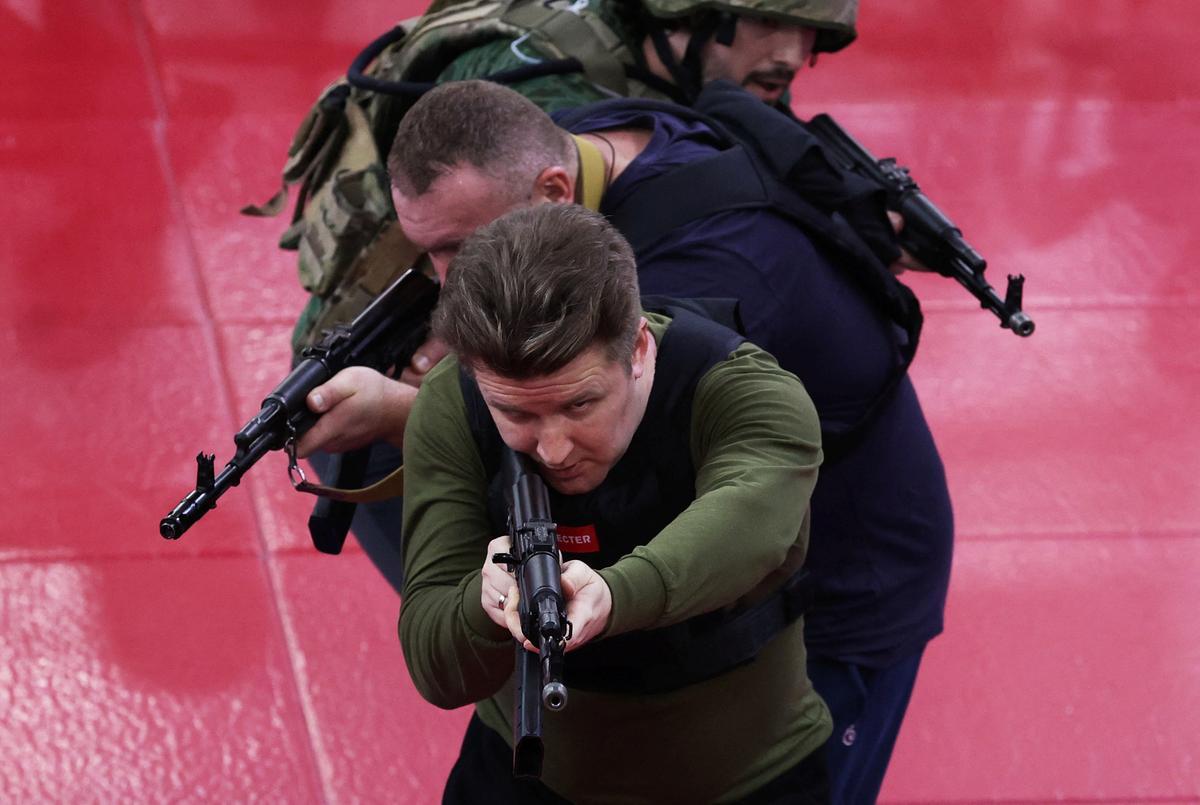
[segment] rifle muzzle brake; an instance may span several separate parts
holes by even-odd
[[[568,696],[566,686],[562,683],[557,681],[544,684],[542,691],[542,696],[543,702],[546,708],[555,712],[560,711],[565,708]]]
[[[199,511],[195,501],[196,493],[192,492],[179,506],[160,521],[160,534],[163,538],[171,540],[179,539],[187,529],[199,519]]]
[[[1006,325],[1016,334],[1023,337],[1028,337],[1034,332],[1035,326],[1034,322],[1028,315],[1020,311],[1011,314]]]

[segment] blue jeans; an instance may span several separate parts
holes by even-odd
[[[811,656],[808,661],[808,674],[816,689],[830,708],[833,718],[833,732],[826,746],[834,805],[869,805],[877,800],[899,729],[909,702],[923,653],[922,649],[888,667],[878,669]]]

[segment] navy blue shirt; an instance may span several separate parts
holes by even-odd
[[[805,638],[811,655],[882,668],[916,651],[942,630],[953,538],[952,512],[942,463],[910,379],[906,378],[848,453],[824,464],[811,502],[812,520],[807,565],[817,583],[817,598],[806,615]],[[749,339],[774,354],[782,366],[800,377],[818,409],[824,429],[840,430],[856,423],[887,382],[895,360],[893,326],[819,250],[801,229],[781,214],[762,209],[721,212],[680,226],[637,254],[641,292],[686,297],[738,297]],[[606,191],[600,211],[611,215],[642,184],[676,166],[715,153],[719,142],[704,125],[662,112],[609,109],[571,125],[574,134],[618,128],[652,129],[650,143]]]

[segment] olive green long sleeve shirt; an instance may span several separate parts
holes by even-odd
[[[665,626],[731,604],[756,587],[807,543],[807,507],[821,457],[817,414],[799,381],[758,348],[746,343],[706,373],[696,388],[690,430],[697,499],[658,535],[600,573],[612,591],[613,606],[606,635]],[[830,734],[829,716],[806,676],[801,620],[778,635],[752,663],[668,694],[630,695],[571,690],[567,709],[545,715],[545,783],[563,796],[581,802],[716,802],[744,796],[800,761]],[[511,741],[514,642],[508,631],[492,622],[480,605],[481,571],[491,531],[485,504],[488,480],[466,420],[456,360],[444,360],[424,381],[406,431],[405,564],[407,571],[400,622],[401,643],[415,685],[428,700],[447,709],[474,703],[483,722]],[[660,340],[669,320],[650,315],[652,333]]]

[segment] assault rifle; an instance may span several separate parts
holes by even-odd
[[[1034,322],[1022,309],[1024,275],[1009,275],[1005,298],[1001,299],[983,276],[987,261],[965,241],[959,228],[924,195],[905,167],[898,165],[894,158],[878,160],[843,129],[829,115],[819,114],[806,124],[841,168],[857,173],[886,189],[888,208],[903,215],[904,226],[899,235],[901,245],[922,264],[942,275],[956,280],[979,300],[982,308],[990,310],[1000,319],[1000,326],[1026,338],[1034,332]]]
[[[238,485],[243,475],[269,451],[288,448],[295,468],[294,446],[299,437],[314,425],[319,416],[308,409],[306,398],[309,392],[348,366],[363,365],[382,371],[406,364],[423,341],[437,296],[437,284],[418,271],[410,269],[394,282],[349,324],[342,324],[327,332],[319,343],[305,349],[298,364],[263,401],[259,412],[234,437],[236,452],[219,474],[214,473],[215,455],[202,452],[197,456],[197,485],[160,523],[160,534],[167,539],[176,539],[211,509],[230,487]],[[346,529],[341,529],[340,539],[328,537],[329,525],[310,519],[310,530],[319,551],[339,553]],[[337,507],[349,506],[352,515],[354,505],[321,499],[314,517],[329,517],[350,522]],[[365,452],[360,462],[365,468]]]
[[[544,482],[526,456],[504,446],[502,450],[502,477],[508,509],[508,525],[512,543],[511,552],[494,554],[493,561],[515,571],[519,596],[519,612],[524,635],[539,651],[535,654],[517,643],[513,726],[514,734],[513,774],[519,777],[540,777],[544,752],[542,741],[542,705],[552,711],[562,710],[567,704],[567,690],[563,682],[563,660],[566,641],[571,638],[572,626],[567,619],[562,589],[556,525],[551,518],[548,492]]]

